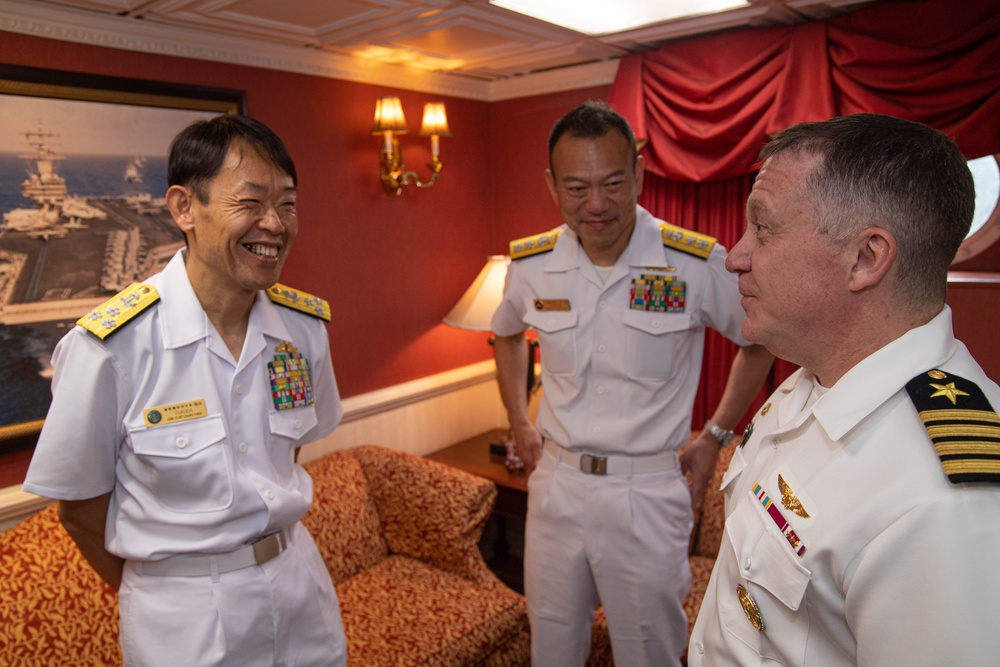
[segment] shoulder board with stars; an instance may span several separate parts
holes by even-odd
[[[96,335],[99,339],[104,340],[117,331],[126,323],[159,300],[159,295],[156,289],[151,285],[140,283],[134,283],[86,314],[78,320],[76,324]]]
[[[530,256],[553,250],[557,240],[562,232],[561,228],[532,236],[523,238],[510,242],[509,247],[509,253],[512,260]]]
[[[708,258],[717,241],[713,237],[679,227],[662,221],[660,227],[663,245],[704,259]]]
[[[267,290],[268,297],[275,303],[313,316],[328,322],[331,320],[331,310],[328,302],[321,298],[277,283]]]
[[[907,383],[906,390],[918,412],[933,443],[948,479],[953,483],[974,482],[1000,483],[1000,419],[981,389],[974,383],[958,376],[934,369],[919,375]]]

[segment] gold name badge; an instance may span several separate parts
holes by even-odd
[[[146,428],[157,426],[201,418],[207,416],[206,404],[204,399],[198,399],[146,409],[142,412]]]
[[[534,302],[534,306],[537,311],[571,311],[569,299],[536,299]]]

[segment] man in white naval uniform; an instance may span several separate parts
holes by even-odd
[[[121,644],[125,665],[237,665],[344,666],[345,644],[335,592],[316,546],[299,520],[311,505],[312,481],[295,462],[297,447],[330,434],[342,416],[324,321],[330,318],[328,303],[276,283],[297,231],[295,166],[280,139],[260,122],[241,116],[223,116],[193,124],[174,139],[169,158],[167,204],[188,242],[159,274],[129,288],[83,318],[60,342],[54,355],[53,400],[23,489],[59,500],[60,518],[90,564],[119,594]]]
[[[492,322],[501,390],[521,458],[531,470],[525,542],[525,587],[532,638],[532,660],[537,667],[580,666],[586,661],[595,606],[603,603],[616,664],[632,667],[677,665],[686,644],[688,623],[681,604],[690,586],[687,552],[692,522],[692,496],[700,497],[727,435],[746,410],[771,366],[772,356],[757,345],[739,348],[725,394],[706,428],[698,433],[679,465],[677,450],[691,439],[691,412],[700,375],[705,327],[713,327],[738,344],[748,345],[739,332],[743,316],[734,279],[724,269],[725,251],[711,238],[664,223],[636,205],[644,171],[627,121],[601,103],[585,103],[557,122],[550,136],[548,185],[566,224],[556,230],[513,243],[504,296]],[[528,418],[525,389],[527,365],[524,331],[529,325],[539,332],[544,390],[536,428]],[[691,470],[693,483],[689,489],[680,466]]]
[[[945,305],[947,270],[969,228],[974,208],[974,185],[963,155],[948,137],[923,125],[876,114],[859,114],[817,123],[802,123],[779,133],[762,151],[763,164],[747,202],[747,231],[728,256],[727,267],[738,274],[746,317],[744,335],[802,367],[783,384],[756,415],[723,479],[727,515],[721,550],[689,644],[691,667],[735,665],[985,667],[1000,662],[1000,579],[996,570],[1000,557],[1000,418],[1000,391],[952,333],[950,309]]]

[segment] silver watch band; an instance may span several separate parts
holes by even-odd
[[[705,424],[705,429],[714,437],[715,437],[721,446],[726,446],[731,443],[734,436],[734,431],[730,429],[724,429],[709,419]]]

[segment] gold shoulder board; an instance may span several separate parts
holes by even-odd
[[[153,286],[141,283],[134,283],[113,297],[89,312],[78,320],[77,324],[104,340],[119,329],[126,323],[159,300],[158,292]]]
[[[553,250],[555,246],[556,241],[562,232],[561,228],[532,236],[523,238],[510,242],[509,247],[509,252],[511,259],[518,259]]]
[[[663,245],[704,259],[708,258],[717,241],[713,237],[679,227],[662,221],[660,225]]]
[[[948,478],[952,483],[975,482],[1000,483],[1000,419],[981,389],[974,383],[958,376],[935,369],[917,376],[907,383],[906,390],[926,428]]]
[[[328,322],[331,320],[331,310],[328,302],[322,298],[276,283],[267,292],[268,297],[275,303],[316,317]]]

